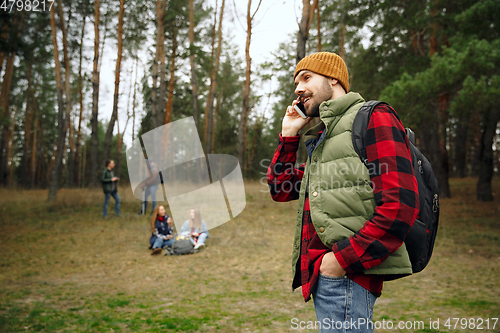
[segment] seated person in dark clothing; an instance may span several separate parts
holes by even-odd
[[[155,207],[151,220],[151,224],[152,230],[157,239],[155,239],[152,247],[153,249],[152,255],[160,254],[162,249],[166,246],[169,248],[173,245],[174,241],[173,236],[173,222],[172,218],[167,215],[164,206],[160,205],[160,206]]]

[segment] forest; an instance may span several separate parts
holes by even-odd
[[[296,63],[306,55],[318,51],[335,52],[345,60],[350,73],[351,90],[358,92],[367,100],[376,99],[386,101],[394,107],[405,125],[416,133],[418,147],[430,160],[439,183],[441,198],[451,197],[449,178],[477,177],[476,198],[480,201],[493,201],[492,178],[500,170],[500,108],[494,100],[500,96],[500,2],[492,0],[421,0],[417,1],[339,0],[297,0],[296,25],[289,27],[289,35],[269,56],[269,61],[257,63],[249,56],[254,42],[252,32],[259,24],[257,18],[273,3],[264,1],[137,0],[87,0],[23,1],[3,1],[0,11],[0,119],[1,129],[0,184],[6,188],[29,189],[49,189],[48,199],[53,201],[59,188],[99,187],[100,173],[107,159],[115,159],[117,176],[127,182],[126,143],[161,125],[190,116],[194,118],[205,153],[224,153],[238,157],[245,179],[258,179],[266,171],[265,162],[272,158],[285,109],[294,98],[293,72]],[[102,91],[100,75],[104,57],[112,60],[114,68],[114,91]],[[239,50],[231,32],[236,24],[241,24],[246,34],[245,50]],[[103,100],[109,101],[109,112],[101,107]],[[236,5],[247,10],[238,14],[235,10]],[[298,155],[300,160],[305,158],[303,146]],[[273,20],[273,16],[262,16],[262,20]]]

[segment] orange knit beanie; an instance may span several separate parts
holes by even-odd
[[[349,90],[349,77],[346,65],[343,59],[335,53],[327,52],[318,52],[305,57],[297,64],[294,75],[294,79],[301,70],[308,70],[332,78],[337,79],[347,93]]]

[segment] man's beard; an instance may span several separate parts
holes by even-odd
[[[324,101],[330,100],[332,98],[333,94],[328,78],[325,77],[323,84],[320,90],[316,93],[311,96],[310,103],[311,103],[306,111],[306,115],[310,117],[320,117],[319,108],[320,104]]]

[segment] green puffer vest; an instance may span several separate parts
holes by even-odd
[[[365,101],[359,94],[351,92],[338,98],[320,103],[320,118],[323,122],[308,130],[304,135],[304,142],[317,137],[319,132],[324,128],[325,134],[323,139],[314,149],[311,160],[308,158],[301,186],[296,223],[292,259],[293,273],[295,278],[296,265],[300,255],[300,250],[303,210],[306,190],[308,190],[311,216],[312,222],[320,239],[328,248],[332,248],[337,241],[348,238],[359,230],[367,220],[373,216],[375,205],[374,195],[370,180],[369,172],[354,149],[352,141],[352,124],[358,111]],[[363,271],[366,274],[377,274],[386,275],[387,280],[411,274],[412,268],[406,248],[404,244],[379,265]]]

